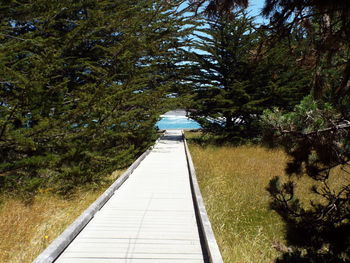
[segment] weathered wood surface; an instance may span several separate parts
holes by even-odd
[[[55,262],[60,263],[120,262],[127,263],[170,262],[175,263],[206,262],[201,245],[191,191],[186,155],[181,131],[168,131],[166,135],[158,142],[154,148],[109,200],[58,258]]]
[[[151,151],[152,150],[148,150],[142,154],[111,186],[94,202],[58,237],[32,262],[35,263],[51,263],[57,259],[57,258],[79,233],[90,221],[95,215],[111,197],[118,189],[128,178],[138,166]]]
[[[185,138],[184,140],[188,166],[191,182],[191,186],[194,198],[195,209],[198,215],[198,223],[200,228],[202,232],[202,236],[204,247],[205,252],[209,254],[207,256],[208,258],[208,262],[213,263],[224,263],[213,231],[211,225],[209,218],[207,214],[204,202],[197,179],[195,168],[192,159],[186,140]]]

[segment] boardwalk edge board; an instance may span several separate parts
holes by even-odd
[[[94,216],[112,196],[117,189],[126,181],[133,172],[152,150],[153,146],[141,155],[114,183],[93,203],[89,207],[70,225],[66,228],[64,232],[55,239],[32,263],[51,263],[55,261],[58,257],[68,246],[81,231],[90,221]],[[159,141],[161,137],[156,141],[154,145]]]
[[[206,211],[204,203],[199,186],[194,166],[190,152],[187,143],[184,133],[182,133],[183,135],[184,144],[187,161],[190,175],[191,182],[193,189],[193,193],[195,196],[194,201],[195,199],[195,207],[197,210],[199,219],[199,223],[203,233],[204,240],[208,254],[210,263],[224,263],[212,229],[211,224]]]

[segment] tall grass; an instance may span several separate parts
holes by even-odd
[[[264,263],[273,262],[282,253],[289,249],[285,246],[284,233],[284,223],[278,215],[269,208],[270,197],[266,189],[271,178],[275,176],[281,176],[282,181],[289,179],[284,175],[288,157],[282,149],[268,149],[261,146],[252,145],[234,146],[215,146],[216,138],[203,136],[199,133],[189,133],[185,134],[189,141],[189,146],[196,170],[200,186],[211,223],[225,262],[230,263]],[[305,207],[310,206],[310,200],[322,203],[321,197],[309,191],[313,185],[321,185],[307,176],[289,178],[297,184],[296,195]],[[333,172],[329,183],[333,189],[338,189],[344,185],[344,173],[338,166]]]
[[[246,263],[272,262],[280,254],[279,250],[287,249],[283,246],[284,225],[278,215],[273,211],[269,209],[269,195],[265,189],[270,179],[274,176],[283,175],[287,157],[282,150],[270,150],[257,146],[240,146],[236,147],[230,146],[202,146],[190,141],[190,148],[204,200],[217,240],[225,262]]]
[[[108,181],[101,185],[89,188],[85,187],[76,191],[75,194],[68,197],[59,196],[48,193],[43,189],[42,193],[36,196],[32,202],[28,204],[22,200],[7,196],[1,196],[0,217],[0,262],[7,263],[22,263],[31,262],[71,223],[94,201],[98,198],[107,187],[120,175],[121,171],[117,171],[110,176]]]

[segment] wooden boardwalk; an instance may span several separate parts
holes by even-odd
[[[166,262],[173,263],[208,262],[202,249],[191,189],[189,173],[181,131],[167,131],[166,135],[158,142],[150,153],[140,164],[122,185],[72,242],[62,253],[55,262],[60,263],[90,263],[94,262],[133,263],[162,263]]]

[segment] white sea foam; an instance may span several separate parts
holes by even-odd
[[[160,115],[160,117],[164,118],[168,118],[172,119],[170,118],[179,119],[185,119],[183,118],[188,119],[188,117],[184,116],[180,115],[182,116],[176,115]]]

